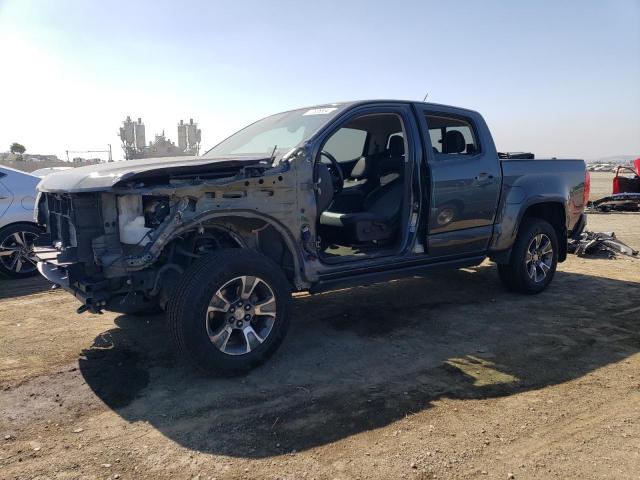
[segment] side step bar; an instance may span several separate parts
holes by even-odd
[[[401,267],[390,270],[375,271],[361,274],[356,276],[352,276],[335,277],[327,279],[322,279],[311,288],[308,292],[313,294],[326,291],[357,286],[361,286],[388,281],[396,279],[414,276],[423,276],[434,271],[457,269],[479,265],[486,258],[485,254],[480,256],[470,257],[462,259],[416,264]]]

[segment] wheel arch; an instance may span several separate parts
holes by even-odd
[[[287,228],[275,219],[267,215],[247,210],[236,210],[238,211],[213,212],[200,215],[178,229],[167,239],[167,243],[181,235],[190,231],[213,232],[227,236],[234,243],[236,248],[250,248],[258,251],[272,260],[281,267],[291,284],[297,289],[306,287],[307,283],[302,276],[302,259],[294,239]]]
[[[16,221],[0,226],[0,232],[1,232],[6,229],[19,225],[26,225],[37,228],[41,231],[43,231],[43,230],[36,222],[24,220],[19,220],[21,221]]]
[[[567,259],[567,242],[562,240],[567,238],[566,215],[564,204],[560,202],[555,202],[551,201],[538,203],[531,205],[525,210],[518,224],[519,227],[527,218],[538,218],[547,221],[555,230],[558,241],[559,252],[558,253],[558,261],[561,262]]]
[[[498,251],[490,252],[490,259],[496,263],[505,264],[509,263],[513,246],[521,226],[526,219],[531,218],[538,218],[546,221],[551,224],[555,231],[558,239],[559,250],[558,255],[558,261],[563,262],[567,256],[567,242],[561,239],[566,239],[567,235],[566,217],[565,204],[560,200],[548,200],[530,204],[521,210],[518,220],[510,236],[512,240],[509,248]]]

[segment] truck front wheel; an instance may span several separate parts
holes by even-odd
[[[208,373],[235,374],[244,372],[264,362],[280,345],[288,329],[291,294],[288,282],[282,270],[271,260],[255,251],[244,249],[222,249],[195,262],[187,272],[174,292],[167,309],[169,325],[178,351],[200,369]]]
[[[507,288],[520,293],[535,294],[545,289],[552,280],[556,270],[558,259],[558,239],[554,228],[544,220],[536,218],[526,218],[522,223],[511,254],[509,264],[498,264],[498,270],[499,276]]]

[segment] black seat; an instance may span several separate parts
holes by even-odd
[[[364,242],[388,239],[392,237],[402,202],[404,186],[403,178],[399,178],[375,190],[366,197],[364,204],[365,211],[349,213],[343,213],[327,211],[323,212],[320,219],[320,224],[324,226],[341,229],[341,236],[351,242]]]
[[[392,173],[401,173],[404,161],[404,139],[399,136],[392,136],[389,141],[388,149],[382,154],[378,160],[378,166],[377,173],[382,176]]]
[[[465,150],[466,146],[466,142],[463,135],[460,131],[456,130],[451,130],[446,132],[442,144],[442,154],[448,154],[461,153]]]
[[[354,243],[376,241],[390,239],[394,234],[397,226],[404,193],[404,140],[399,137],[392,137],[388,150],[378,158],[380,174],[397,173],[398,178],[375,189],[366,196],[363,202],[363,211],[347,213],[325,211],[320,215],[320,225],[333,229],[340,229],[339,237]]]

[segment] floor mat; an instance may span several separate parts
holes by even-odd
[[[363,247],[357,246],[350,246],[333,244],[325,248],[323,252],[324,255],[332,257],[343,256],[364,256],[368,254],[367,249],[363,249]]]

